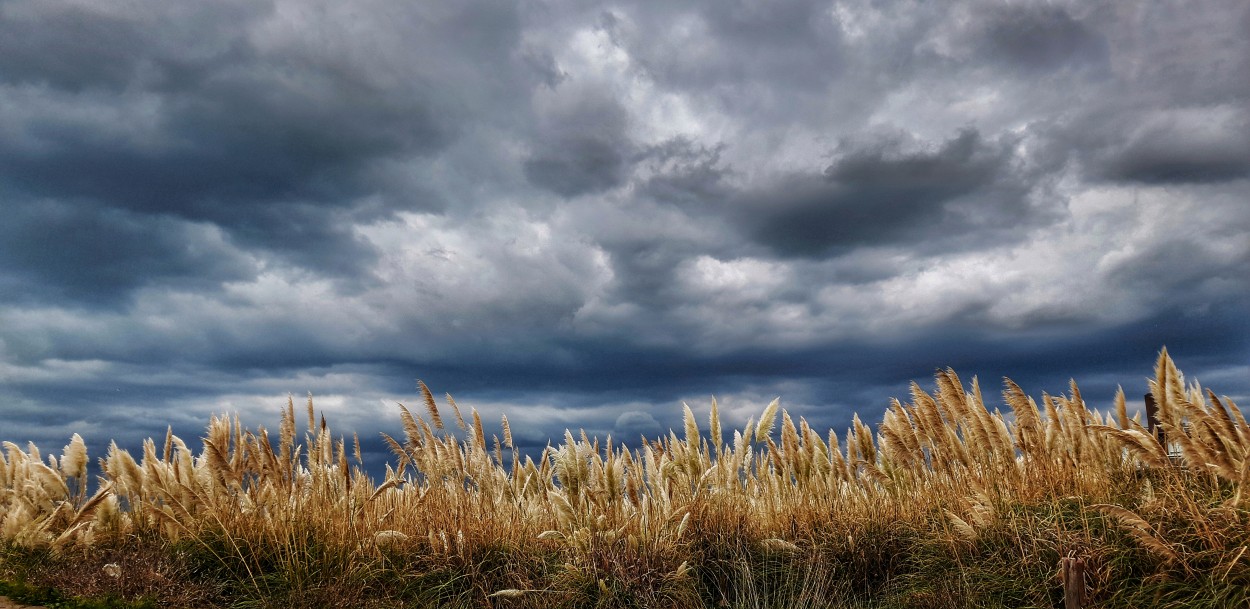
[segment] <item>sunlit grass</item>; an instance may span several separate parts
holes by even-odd
[[[772,403],[741,429],[723,428],[715,403],[701,416],[686,407],[683,430],[634,447],[569,433],[534,460],[515,450],[506,418],[489,433],[476,412],[462,413],[452,400],[440,406],[425,386],[419,415],[401,406],[402,439],[386,438],[395,455],[382,481],[364,475],[355,441],[335,437],[310,403],[300,412],[289,402],[276,438],[221,416],[210,421],[198,453],[174,435],[146,442],[139,460],[114,446],[102,460],[98,491],[88,494],[85,446],[76,435],[58,457],[5,442],[0,462],[0,580],[61,593],[174,606],[322,607],[725,607],[738,608],[1053,607],[1063,604],[1057,564],[1065,556],[1085,559],[1087,596],[1093,607],[1245,607],[1250,600],[1250,496],[1250,428],[1233,402],[1185,383],[1164,350],[1151,386],[1163,428],[1181,457],[1171,456],[1138,418],[1129,418],[1122,392],[1107,413],[1088,408],[1074,383],[1068,395],[1034,399],[1008,380],[1002,395],[1007,413],[989,409],[976,379],[966,385],[952,370],[938,373],[934,392],[914,386],[909,402],[895,402],[875,431],[857,418],[847,433],[819,432]]]

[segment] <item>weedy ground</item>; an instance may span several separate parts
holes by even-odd
[[[450,396],[441,407],[423,384],[420,416],[401,405],[402,439],[387,438],[396,459],[379,482],[362,473],[358,444],[335,438],[309,402],[302,436],[293,402],[285,408],[277,438],[224,417],[211,419],[198,454],[174,435],[147,441],[138,460],[114,445],[102,460],[98,490],[88,494],[86,446],[76,434],[59,457],[5,442],[0,470],[0,592],[69,607],[400,607],[860,609],[1063,606],[1060,559],[1083,560],[1086,607],[1246,607],[1250,599],[1250,427],[1233,401],[1185,382],[1165,350],[1160,354],[1151,386],[1167,445],[1127,411],[1122,391],[1108,413],[1089,409],[1074,383],[1066,396],[1043,395],[1040,404],[1008,379],[1001,394],[1007,413],[988,409],[977,380],[965,385],[952,369],[937,373],[933,392],[913,384],[909,402],[895,401],[875,431],[857,418],[846,434],[820,433],[773,402],[741,429],[724,429],[714,400],[706,419],[685,408],[684,429],[631,447],[569,433],[535,460],[515,450],[506,416],[490,439],[476,410],[466,418]]]

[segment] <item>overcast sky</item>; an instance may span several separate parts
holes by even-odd
[[[1250,395],[1250,5],[1243,0],[1052,1],[701,1],[119,0],[0,0],[0,438],[58,449],[79,431],[97,452],[112,437],[129,446],[169,425],[192,441],[212,412],[238,412],[246,423],[272,425],[287,396],[312,394],[338,432],[400,433],[395,401],[417,406],[416,379],[481,411],[491,433],[505,411],[519,440],[533,446],[569,427],[628,440],[679,425],[682,400],[704,414],[714,393],[731,423],[741,424],[773,398],[820,427],[846,427],[854,410],[875,423],[890,399],[943,366],[980,379],[995,405],[1004,375],[1034,394],[1063,392],[1074,377],[1094,406],[1106,408],[1118,383],[1139,400],[1158,349],[1166,344],[1188,376],[1247,405]]]

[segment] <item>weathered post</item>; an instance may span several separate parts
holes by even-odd
[[[1083,558],[1069,556],[1061,559],[1060,564],[1064,590],[1064,609],[1083,609],[1086,601],[1086,592],[1084,580],[1085,562]]]
[[[1152,393],[1145,393],[1144,398],[1148,427],[1151,433],[1155,436],[1159,443],[1165,447],[1167,446],[1165,435],[1160,425],[1157,404]]]

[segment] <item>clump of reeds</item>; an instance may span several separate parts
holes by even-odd
[[[1066,396],[1043,395],[1040,404],[1007,379],[1002,394],[1008,413],[988,409],[976,378],[966,385],[952,369],[938,372],[934,392],[913,384],[909,402],[894,401],[875,431],[856,416],[846,433],[820,432],[773,402],[740,429],[725,427],[714,399],[705,420],[685,406],[683,429],[633,446],[570,432],[535,459],[516,450],[506,417],[489,433],[475,409],[465,414],[449,395],[442,407],[421,383],[422,413],[399,405],[403,435],[385,438],[396,459],[379,481],[362,472],[358,440],[335,437],[309,398],[302,438],[293,401],[284,408],[277,439],[222,416],[211,419],[198,454],[174,434],[145,442],[139,460],[114,444],[102,460],[98,491],[88,495],[85,445],[76,434],[58,457],[5,442],[0,461],[0,577],[30,576],[21,557],[124,556],[127,548],[161,548],[173,558],[168,576],[194,579],[223,603],[244,600],[270,606],[370,605],[564,607],[731,607],[1055,605],[1064,592],[1056,571],[1061,558],[1079,557],[1086,566],[1085,597],[1103,607],[1184,602],[1221,606],[1250,603],[1250,428],[1235,403],[1184,381],[1165,349],[1150,385],[1166,442],[1128,409],[1122,390],[1107,413],[1088,408],[1074,382]]]

